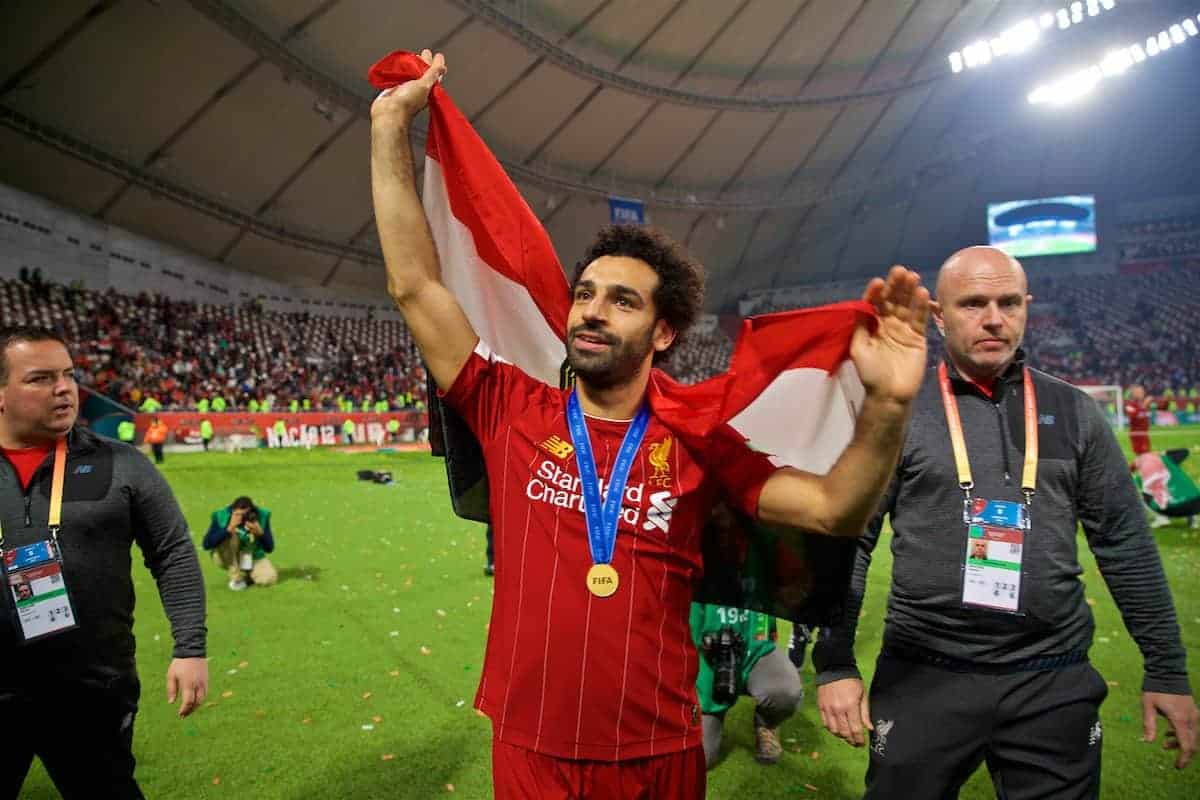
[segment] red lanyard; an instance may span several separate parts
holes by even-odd
[[[938,375],[960,486],[969,497],[974,486],[956,399],[951,386],[946,364],[943,360],[938,369]],[[1038,458],[1038,423],[1035,394],[1029,370],[1023,367],[1024,396],[1025,452],[1021,487],[1028,504],[1035,490]]]

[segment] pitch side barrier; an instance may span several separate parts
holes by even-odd
[[[142,441],[152,418],[157,417],[167,425],[169,431],[168,442],[179,444],[200,444],[200,424],[205,418],[213,425],[214,439],[221,440],[236,437],[249,441],[264,442],[270,447],[302,447],[356,444],[382,444],[390,440],[409,442],[422,440],[428,427],[428,414],[424,411],[396,411],[383,413],[315,411],[292,413],[227,412],[203,414],[193,412],[162,412],[155,414],[138,413],[134,418],[138,442]],[[394,419],[400,425],[394,438],[387,433],[388,423]],[[343,426],[348,419],[354,423],[354,430],[348,441]],[[276,431],[278,421],[284,421],[283,435]]]

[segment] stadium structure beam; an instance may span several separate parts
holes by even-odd
[[[678,105],[716,109],[758,112],[769,112],[826,105],[845,105],[867,102],[916,90],[940,81],[952,73],[948,70],[918,82],[891,85],[868,91],[812,97],[794,96],[752,96],[720,95],[682,90],[675,86],[639,80],[596,65],[562,47],[510,13],[501,5],[481,0],[449,0],[455,5],[513,39],[529,50],[578,76],[614,89]]]
[[[735,88],[733,94],[739,94],[750,82],[795,26],[814,0],[802,0],[785,24],[781,26],[769,46],[765,48],[755,63]],[[757,156],[766,143],[787,117],[789,112],[784,111],[779,113],[757,140],[730,175],[722,184],[718,196],[723,195],[732,187]],[[701,213],[693,223],[688,235],[688,241],[709,212],[705,211]],[[751,236],[751,241],[761,222],[761,216],[756,219]],[[741,265],[746,249],[743,248],[742,255],[736,264],[735,269]]]
[[[858,19],[866,4],[865,0],[860,0],[854,11],[839,31],[830,41],[805,80],[799,92],[803,93],[821,71],[835,48]],[[823,145],[826,139],[835,128],[845,109],[839,108],[812,146],[805,154],[803,158],[791,172],[784,184],[782,192],[786,193],[806,169],[812,157]],[[752,234],[743,245],[736,267],[740,268],[755,236],[758,232],[765,217],[772,209],[765,209],[760,211],[752,226]],[[865,74],[860,84],[861,87],[873,69],[873,65]],[[816,201],[805,207],[814,205]]]
[[[227,224],[245,226],[256,234],[280,243],[321,254],[350,257],[369,263],[383,264],[382,256],[378,252],[331,241],[318,233],[302,231],[294,227],[270,223],[223,203],[200,191],[131,163],[75,136],[31,119],[6,105],[0,103],[0,123],[26,137],[79,159],[95,167]]]
[[[472,123],[481,119],[496,105],[508,95],[527,78],[533,74],[545,61],[544,57],[538,56],[512,80],[470,117]],[[606,0],[599,7],[560,37],[560,44],[568,40],[589,23],[594,16],[612,0]],[[533,157],[528,157],[522,162],[528,164]],[[576,114],[581,109],[576,109]]]
[[[318,144],[305,160],[284,179],[281,183],[259,206],[254,213],[255,218],[261,218],[279,199],[307,170],[331,146],[359,120],[356,116],[350,116],[328,136]],[[243,239],[249,230],[243,225],[218,254],[218,261],[224,263],[235,248]]]
[[[713,191],[675,190],[656,190],[651,186],[618,180],[612,176],[600,174],[598,169],[582,174],[542,162],[535,166],[522,164],[497,152],[498,159],[512,179],[525,181],[557,193],[565,192],[601,198],[617,195],[640,198],[647,206],[687,211],[729,213],[763,211],[791,208],[801,208],[833,198],[822,195],[811,186],[785,193],[754,190],[723,194]],[[281,70],[290,78],[306,85],[323,99],[347,109],[367,120],[373,98],[343,85],[309,65],[240,12],[222,0],[188,0],[194,7]],[[414,128],[411,135],[422,146],[426,138],[425,130]]]
[[[152,167],[169,153],[170,148],[207,115],[216,105],[262,65],[264,61],[261,54],[224,83],[160,144],[143,161],[143,167]],[[307,27],[326,13],[342,0],[325,0],[290,28],[283,36],[282,41],[286,42],[303,32]],[[114,191],[95,213],[96,218],[105,219],[109,213],[124,196],[131,187],[131,183],[125,182]]]
[[[891,105],[890,100],[878,113],[849,151],[841,160],[831,177],[826,181],[822,191],[827,192],[833,187],[865,143],[871,137]],[[874,57],[857,85],[860,89],[868,84],[872,76],[922,0],[916,0],[909,7],[896,27]],[[816,207],[814,204],[806,209],[795,226],[789,240],[789,249],[794,246],[800,231],[808,222]],[[835,129],[845,109],[839,109],[837,117],[830,123],[829,131]],[[906,73],[906,78],[914,73],[915,65]],[[866,6],[860,6],[853,22],[857,20],[857,14]],[[836,273],[836,263],[833,269]]]
[[[590,103],[606,87],[598,83],[595,87],[581,103],[529,154],[524,163],[528,164],[538,156],[569,123],[572,118],[582,113]],[[623,69],[641,50],[649,41],[675,14],[682,7],[684,0],[677,0],[673,7],[666,12],[620,61],[617,66],[617,70]],[[607,0],[581,21],[581,25],[587,25],[603,9],[609,4]],[[574,29],[567,35],[574,35]],[[543,59],[539,58],[537,63],[541,63]]]
[[[855,205],[856,209],[862,206],[867,195],[874,189],[897,184],[904,180],[915,179],[920,182],[928,171],[939,164],[943,159],[931,159],[909,175],[894,177],[890,180],[880,181],[878,177],[878,166],[864,182],[865,187],[863,191],[846,193],[852,196],[857,194]],[[781,248],[777,249],[770,260],[775,264],[772,270],[772,286],[776,286],[776,279],[782,272],[783,265],[791,263],[794,252],[801,242],[811,240],[811,236],[801,236],[802,227],[807,221],[812,209],[804,218]],[[963,11],[969,3],[963,2],[949,18],[932,41],[923,59],[913,66],[904,78],[907,79],[916,74],[922,64],[931,57],[931,50],[944,36],[950,25]],[[945,163],[958,163],[971,157],[965,153],[971,153],[978,146],[999,136],[984,137],[945,159]],[[997,3],[980,25],[980,29],[986,29],[994,20],[1002,8],[1002,4]],[[951,117],[951,122],[944,130],[941,138],[945,137],[957,121],[960,111],[956,111]],[[921,112],[919,109],[905,127],[905,136]],[[904,135],[896,138],[889,152],[889,156],[904,138]],[[920,109],[924,108],[937,90],[930,92]],[[836,181],[836,177],[825,186],[828,191]],[[838,258],[839,262],[845,248],[844,244],[839,250]],[[886,114],[892,103],[890,101],[879,118]],[[905,226],[907,225],[908,213],[911,208],[911,202],[906,210]],[[837,227],[840,223],[833,226],[825,226],[824,230],[831,230]],[[897,247],[903,239],[903,227]],[[869,72],[864,77],[864,83],[869,76]],[[878,57],[872,69],[878,64]],[[848,224],[853,224],[853,216]],[[894,40],[895,33],[889,43]],[[879,52],[885,52],[886,47]],[[885,163],[886,159],[879,163]],[[894,257],[891,263],[895,263]]]
[[[92,5],[65,30],[24,65],[0,83],[0,97],[6,96],[10,92],[22,85],[26,78],[34,73],[72,41],[98,17],[112,8],[120,0],[103,0]]]
[[[346,259],[346,255],[340,255],[324,278],[322,280],[320,284],[323,287],[328,287],[334,277],[340,269]],[[348,243],[353,244],[361,238],[375,224],[375,218],[373,213],[370,218],[349,238]]]

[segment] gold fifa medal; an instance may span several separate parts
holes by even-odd
[[[595,564],[589,570],[587,576],[587,588],[594,595],[602,598],[611,596],[616,592],[619,584],[619,576],[615,569],[609,564]]]

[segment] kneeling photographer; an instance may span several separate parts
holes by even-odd
[[[725,714],[744,693],[756,700],[754,719],[756,749],[755,757],[760,763],[773,764],[781,758],[783,752],[778,733],[778,726],[795,713],[804,695],[799,675],[784,653],[776,647],[777,632],[775,618],[757,612],[730,607],[692,603],[691,629],[700,657],[697,690],[703,715],[703,740],[707,767],[711,768],[720,752]]]
[[[212,553],[214,561],[229,574],[229,589],[236,591],[244,590],[250,582],[259,586],[270,586],[278,581],[277,571],[266,555],[273,552],[275,546],[270,521],[270,510],[255,505],[249,497],[241,496],[230,505],[212,512],[210,527],[204,538],[203,547]]]

